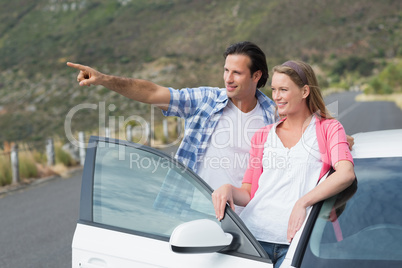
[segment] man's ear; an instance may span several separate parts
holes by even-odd
[[[307,98],[308,97],[310,93],[310,89],[308,85],[304,85],[306,86],[303,86],[302,91],[303,89],[303,98]]]
[[[262,71],[260,70],[256,70],[258,71],[254,72],[253,76],[252,74],[253,79],[257,81],[257,83],[262,76]]]

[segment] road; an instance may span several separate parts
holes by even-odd
[[[0,198],[0,267],[5,268],[11,267],[32,268],[58,268],[71,267],[71,243],[75,226],[78,216],[80,192],[81,172],[78,172],[69,178],[59,178],[14,192]]]
[[[64,268],[71,267],[71,243],[78,215],[81,177],[82,172],[77,172],[69,178],[58,178],[10,193],[0,198],[0,267],[5,268],[23,267],[36,268]],[[357,103],[353,100],[357,93],[353,92],[334,94],[326,98],[326,102],[344,126],[348,134],[383,129],[389,129],[402,128],[402,111],[391,102],[379,102]]]
[[[385,101],[371,102],[355,102],[355,98],[359,92],[345,92],[343,93],[339,93],[333,94],[325,98],[325,101],[331,112],[336,113],[336,117],[343,125],[347,134],[351,135],[359,132],[363,132],[379,130],[402,128],[402,112],[394,103]]]

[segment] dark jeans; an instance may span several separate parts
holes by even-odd
[[[268,254],[274,265],[274,268],[279,268],[286,256],[287,250],[288,252],[289,245],[281,244],[276,244],[267,242],[259,241],[259,242]]]

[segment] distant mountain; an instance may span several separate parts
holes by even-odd
[[[401,58],[402,0],[319,0],[254,0],[248,1],[232,0],[9,0],[0,1],[0,141],[39,140],[55,135],[64,135],[64,125],[67,114],[73,109],[77,110],[72,121],[72,131],[98,129],[100,108],[113,104],[115,109],[105,108],[106,118],[121,116],[128,117],[135,114],[145,117],[149,116],[149,107],[126,99],[101,87],[81,88],[76,83],[76,72],[66,67],[65,62],[70,61],[90,65],[106,73],[149,79],[162,85],[178,88],[203,85],[222,86],[223,51],[231,43],[246,40],[253,41],[265,51],[270,68],[288,59],[301,59],[315,65],[324,86],[344,80],[353,73],[365,78],[380,70],[389,59]],[[76,109],[83,103],[95,104],[97,108]]]

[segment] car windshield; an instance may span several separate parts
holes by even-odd
[[[400,192],[402,188],[402,158],[373,158],[371,159],[355,159],[355,170],[358,183],[356,194],[353,190],[328,199],[323,203],[312,232],[301,267],[402,267],[402,196]]]

